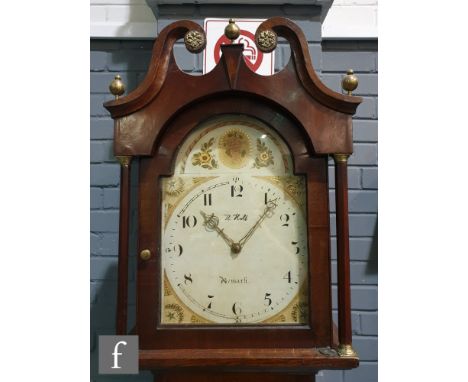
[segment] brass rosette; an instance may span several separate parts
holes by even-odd
[[[273,51],[276,47],[277,45],[277,35],[274,31],[270,29],[265,29],[267,30],[257,31],[257,32],[255,36],[256,44],[259,49],[260,50],[264,53],[269,53]]]
[[[206,44],[206,38],[204,33],[194,30],[190,30],[185,34],[184,38],[184,42],[186,47],[189,52],[194,53],[200,53],[205,48]]]

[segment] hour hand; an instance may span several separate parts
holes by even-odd
[[[221,236],[231,249],[232,249],[235,244],[236,244],[229,236],[224,233],[224,230],[219,227],[219,219],[216,215],[212,214],[209,215],[202,211],[200,211],[201,214],[204,220],[204,226],[210,231],[215,231]]]
[[[273,211],[277,206],[278,197],[277,199],[269,200],[262,214],[256,222],[247,233],[239,242],[240,247],[242,248],[255,231],[266,217],[270,218],[273,212]]]

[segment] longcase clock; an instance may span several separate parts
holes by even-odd
[[[276,17],[261,23],[256,34],[257,48],[266,53],[275,49],[278,36],[286,39],[291,47],[291,59],[284,69],[272,76],[260,76],[251,71],[243,59],[243,44],[223,44],[221,60],[211,72],[202,76],[191,76],[179,70],[173,55],[173,44],[182,37],[189,52],[198,53],[205,48],[205,34],[199,25],[190,21],[178,21],[166,27],[157,38],[146,78],[132,93],[105,104],[115,121],[115,154],[121,164],[121,191],[117,333],[126,335],[130,170],[131,159],[139,157],[138,205],[137,323],[134,331],[140,338],[140,368],[152,370],[156,381],[313,381],[319,369],[347,369],[357,367],[359,361],[351,342],[347,184],[347,158],[352,152],[352,116],[362,99],[334,92],[322,84],[313,69],[304,34],[291,20]],[[335,161],[338,267],[338,327],[332,322],[328,159],[331,154]],[[343,81],[343,87],[351,92],[357,85],[357,79],[350,71]],[[226,29],[226,36],[234,42],[240,31],[232,19]],[[118,77],[110,89],[117,96],[124,94]]]

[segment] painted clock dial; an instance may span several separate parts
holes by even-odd
[[[271,128],[259,121],[245,116],[227,115],[206,121],[186,138],[176,158],[174,175],[162,180],[161,279],[163,283],[161,290],[161,324],[262,325],[295,325],[308,323],[307,311],[308,253],[305,200],[305,182],[303,176],[295,176],[292,171],[292,159],[288,148],[280,137]]]

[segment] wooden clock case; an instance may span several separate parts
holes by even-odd
[[[173,53],[173,44],[191,31],[205,33],[199,25],[190,21],[178,21],[166,27],[157,38],[146,78],[132,93],[105,104],[115,122],[115,154],[121,164],[121,191],[117,333],[126,335],[127,315],[127,294],[130,162],[133,157],[139,157],[138,212],[138,251],[137,290],[137,319],[135,333],[139,335],[141,368],[153,370],[157,381],[259,380],[268,381],[313,381],[319,369],[344,369],[357,367],[359,361],[355,353],[339,351],[351,348],[347,190],[346,159],[352,152],[352,116],[362,99],[334,92],[323,85],[313,69],[306,40],[301,30],[287,18],[275,17],[262,23],[257,32],[272,31],[289,42],[291,49],[291,59],[286,67],[272,76],[263,76],[253,73],[243,61],[243,44],[223,45],[221,60],[210,73],[202,76],[191,76],[178,69]],[[256,118],[273,128],[286,142],[292,152],[295,174],[306,174],[307,194],[309,257],[309,325],[290,327],[214,327],[160,326],[160,233],[161,210],[160,177],[172,175],[176,151],[190,132],[208,118],[224,114],[238,114]],[[328,155],[334,155],[336,166],[339,320],[338,332],[332,321],[331,290],[330,227],[328,190]]]

